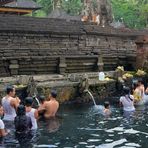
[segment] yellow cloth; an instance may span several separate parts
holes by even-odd
[[[134,100],[139,101],[142,99],[142,96],[140,91],[134,91],[133,96],[134,96]]]

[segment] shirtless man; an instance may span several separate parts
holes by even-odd
[[[15,97],[17,98],[13,97],[15,96],[15,88],[12,86],[8,86],[6,89],[6,94],[7,94],[2,100],[2,104],[4,111],[4,119],[2,120],[9,121],[14,121],[14,119],[16,115],[16,110],[20,102],[19,98]]]
[[[51,117],[55,117],[57,110],[58,112],[59,104],[57,100],[56,102],[57,92],[54,90],[51,91],[51,96],[48,98],[51,100],[47,101],[43,101],[45,102],[38,108],[39,113],[40,112],[43,110],[45,110],[44,115],[45,118],[47,119]]]

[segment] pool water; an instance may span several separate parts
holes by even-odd
[[[134,148],[138,147],[147,148],[148,146],[148,107],[145,106],[137,107],[135,112],[132,116],[128,117],[124,116],[121,109],[117,107],[112,107],[112,116],[108,117],[104,117],[100,112],[100,106],[95,107],[93,106],[62,106],[58,114],[58,118],[52,119],[49,121],[45,121],[41,120],[38,124],[39,128],[34,137],[27,146],[27,148],[32,147],[36,148],[37,147],[44,148],[48,147],[48,148],[52,147],[67,148],[106,148]],[[20,145],[14,137],[14,133],[12,132],[9,139],[5,140],[2,145],[4,147],[20,147]],[[25,144],[27,143],[23,143],[22,146],[26,147]]]

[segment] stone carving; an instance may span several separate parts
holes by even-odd
[[[33,96],[38,94],[36,87],[36,84],[33,77],[31,76],[29,79],[29,80],[27,88],[27,92],[28,96],[32,97]]]
[[[89,86],[88,77],[87,73],[86,75],[85,73],[80,81],[79,86],[79,93],[81,94],[86,90],[88,90]]]
[[[102,26],[103,27],[110,24],[111,23],[113,18],[112,19],[112,14],[111,5],[109,0],[84,0],[84,9],[82,11],[82,21],[88,21],[97,23],[97,24]]]

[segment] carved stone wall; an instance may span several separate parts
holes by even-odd
[[[89,24],[84,24],[81,22],[74,21],[66,22],[65,20],[53,19],[44,19],[28,17],[16,16],[8,16],[0,15],[0,76],[5,76],[25,74],[45,74],[64,73],[81,72],[98,71],[99,67],[103,63],[99,63],[103,58],[104,70],[114,70],[118,65],[122,65],[126,67],[133,67],[135,64],[136,52],[136,48],[134,40],[139,33],[137,30],[133,32],[124,30],[115,29],[106,27],[104,28]]]

